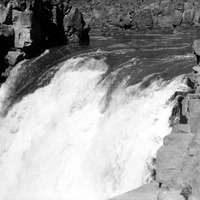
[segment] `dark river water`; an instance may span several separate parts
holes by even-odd
[[[130,77],[127,84],[129,85],[133,85],[141,81],[146,76],[152,75],[144,85],[149,83],[152,79],[161,78],[168,80],[176,76],[190,72],[191,72],[191,68],[196,62],[192,52],[192,43],[194,38],[190,36],[183,36],[185,37],[170,35],[156,35],[152,36],[146,35],[125,35],[123,36],[119,36],[115,38],[111,37],[95,36],[91,37],[90,47],[80,47],[72,44],[72,47],[67,47],[63,46],[50,49],[46,55],[42,56],[36,60],[29,61],[22,64],[23,68],[20,78],[18,79],[12,94],[12,97],[17,99],[27,94],[32,92],[36,89],[49,83],[54,74],[58,69],[56,66],[68,59],[72,57],[82,57],[87,56],[91,58],[100,59],[104,58],[105,61],[109,67],[105,74],[103,75],[102,79],[104,78],[114,71],[120,69],[112,85],[113,87],[118,85],[123,78]]]

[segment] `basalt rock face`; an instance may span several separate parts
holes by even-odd
[[[89,41],[89,37],[88,33],[90,30],[89,26],[86,24],[83,18],[83,14],[80,12],[78,8],[69,6],[66,10],[65,13],[63,21],[63,23],[65,34],[69,40],[70,41],[72,41],[78,39],[80,44],[84,43],[88,43]]]
[[[187,32],[196,31],[200,24],[200,2],[197,0],[136,0],[138,1],[130,0],[92,0],[88,1],[84,0],[72,0],[76,5],[82,12],[88,23],[90,23],[93,29],[99,29],[106,32],[110,29],[129,29],[133,31],[143,31],[141,30],[150,31],[174,31],[175,33],[180,32]]]
[[[48,48],[56,45],[65,44],[69,43],[68,37],[77,36],[79,43],[89,42],[89,28],[85,26],[85,22],[82,14],[78,9],[69,4],[69,0],[67,1],[55,0],[57,1],[49,0],[0,0],[0,40],[1,44],[0,57],[0,72],[4,71],[6,64],[10,65],[14,65],[22,59],[32,57],[41,52],[42,49]],[[6,59],[6,63],[4,62]]]
[[[179,189],[181,191],[181,195],[186,199],[191,199],[193,198],[200,199],[200,66],[198,65],[193,68],[194,72],[188,74],[188,78],[189,82],[192,87],[190,92],[185,94],[182,100],[180,108],[181,112],[180,119],[183,115],[187,120],[183,123],[179,122],[179,124],[174,125],[171,134],[165,137],[163,142],[163,146],[158,150],[157,155],[156,161],[157,165],[156,170],[157,173],[156,180],[162,185],[169,188]],[[199,57],[200,41],[196,40],[193,45],[194,54],[196,55],[199,64]]]

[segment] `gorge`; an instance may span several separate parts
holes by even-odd
[[[58,200],[98,200],[102,199],[167,200],[198,200],[200,196],[199,181],[199,68],[196,64],[195,54],[199,60],[199,19],[199,5],[198,1],[151,0],[147,1],[108,1],[21,1],[0,1],[0,27],[0,61],[1,73],[8,78],[1,83],[0,97],[0,199],[7,200],[29,199],[34,200],[47,199]],[[125,193],[138,187],[134,192]]]

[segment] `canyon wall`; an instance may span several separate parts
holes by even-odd
[[[200,25],[199,21],[200,17],[200,2],[197,0],[135,0],[137,1],[131,0],[109,0],[91,0],[87,1],[81,0],[80,1],[72,0],[73,4],[77,6],[82,12],[87,22],[91,25],[92,29],[98,29],[104,32],[108,32],[109,29],[111,34],[113,29],[121,30],[122,29],[128,29],[134,31],[145,32],[149,31],[154,32],[176,32],[174,33],[183,32],[187,32],[196,31]]]

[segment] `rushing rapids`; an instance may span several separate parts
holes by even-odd
[[[148,69],[142,62],[141,58],[132,54],[136,50],[124,49],[124,45],[118,44],[123,49],[111,50],[117,46],[109,46],[110,51],[99,50],[74,56],[57,64],[52,69],[47,69],[46,78],[52,74],[48,84],[42,85],[44,79],[37,82],[40,86],[28,92],[11,105],[9,104],[16,82],[19,78],[20,70],[14,69],[7,81],[0,88],[0,107],[1,111],[0,126],[0,199],[5,200],[21,200],[25,199],[36,200],[47,199],[58,200],[104,200],[137,187],[152,180],[151,173],[152,168],[151,163],[157,150],[162,143],[162,138],[170,132],[169,120],[174,102],[169,100],[176,91],[187,90],[184,80],[184,75],[175,74],[173,78],[163,78],[161,69],[148,71],[154,65],[169,62],[179,64],[187,59],[191,59],[191,55],[187,52],[183,55],[176,55],[171,58],[164,56],[158,60],[154,59]],[[116,64],[113,60],[109,61],[109,56],[129,58],[114,68]],[[132,78],[142,77],[139,81]],[[147,43],[146,48],[150,48]]]

